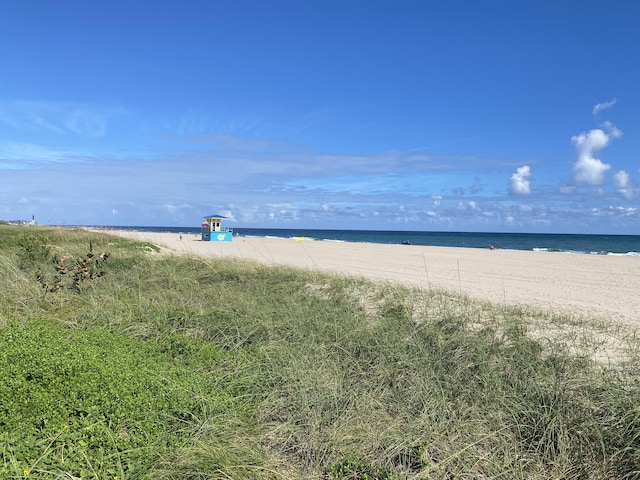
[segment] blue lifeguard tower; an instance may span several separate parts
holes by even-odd
[[[227,217],[215,214],[217,215],[208,215],[204,217],[204,221],[201,225],[201,241],[224,242],[232,242],[233,236],[233,229],[229,228],[221,227],[221,221]]]

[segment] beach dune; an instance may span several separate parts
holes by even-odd
[[[640,326],[640,256],[594,255],[565,253],[378,244],[273,238],[239,237],[232,242],[203,242],[197,235],[165,233],[110,230],[110,234],[155,244],[177,254],[190,254],[202,257],[233,257],[269,264],[290,266],[393,282],[424,288],[437,288],[462,293],[474,298],[510,305],[526,305],[583,316]]]

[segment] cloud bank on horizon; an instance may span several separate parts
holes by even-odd
[[[543,2],[460,2],[446,6],[412,0],[405,3],[246,1],[230,3],[189,0],[184,3],[147,8],[116,1],[106,6],[66,0],[34,9],[17,2],[6,6],[0,25],[4,35],[0,89],[0,220],[35,219],[45,224],[198,226],[202,217],[213,212],[227,215],[235,227],[328,228],[399,230],[500,231],[640,234],[640,122],[640,68],[634,58],[640,35],[634,20],[640,18],[640,5],[616,0],[605,13],[597,2],[581,2],[580,9]],[[584,64],[594,67],[584,76]]]

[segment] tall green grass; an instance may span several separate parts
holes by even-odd
[[[0,478],[29,478],[292,479],[542,478],[640,478],[640,396],[638,342],[634,332],[614,324],[516,307],[483,303],[435,289],[426,291],[357,279],[224,259],[203,259],[160,255],[156,247],[80,230],[0,226],[0,375]],[[75,283],[55,278],[62,255],[70,268],[87,257],[89,244],[95,257],[108,252],[108,261],[99,267],[105,273]]]

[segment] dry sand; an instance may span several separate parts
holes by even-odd
[[[108,231],[108,233],[155,244],[176,253],[191,254],[203,257],[234,257],[270,264],[280,264],[401,283],[425,288],[434,287],[467,294],[471,297],[512,305],[529,305],[577,315],[618,321],[636,326],[640,324],[640,257],[501,250],[395,245],[248,237],[237,237],[232,243],[204,242],[197,235],[182,235],[167,233],[120,231]]]

